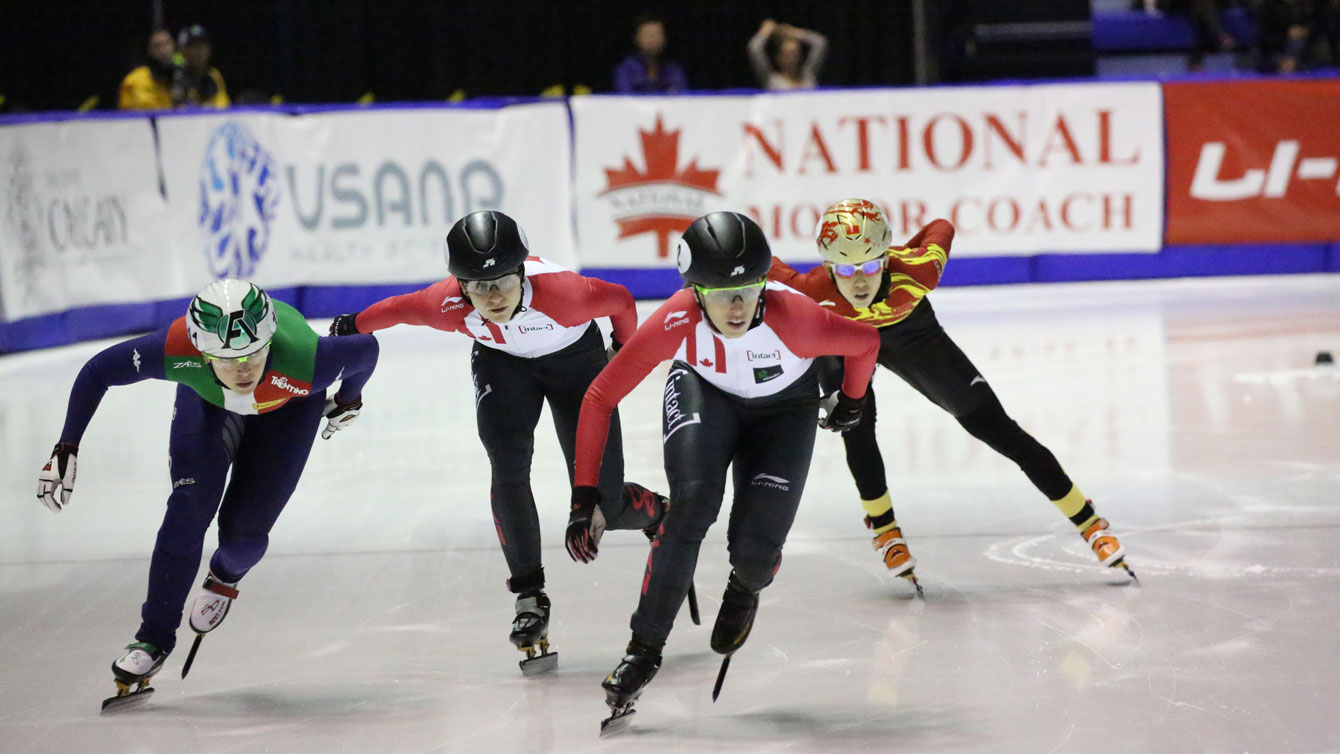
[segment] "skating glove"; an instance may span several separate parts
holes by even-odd
[[[859,424],[865,398],[854,399],[839,390],[822,401],[821,405],[829,408],[827,415],[821,418],[819,422],[819,427],[844,434]]]
[[[606,351],[607,361],[612,360],[614,356],[621,348],[622,344],[611,335],[610,344]]]
[[[356,318],[359,312],[338,315],[333,321],[329,330],[329,334],[333,336],[345,336],[359,334],[356,324]]]
[[[349,403],[342,403],[335,396],[327,400],[324,409],[324,415],[327,419],[327,425],[322,431],[321,435],[323,439],[329,439],[334,433],[342,430],[352,424],[358,416],[363,405],[360,399]]]
[[[593,561],[598,556],[598,544],[605,528],[605,519],[599,508],[600,493],[595,486],[577,486],[573,488],[571,511],[565,537],[565,542],[568,553],[574,561],[586,563]]]
[[[66,506],[74,490],[77,463],[76,458],[78,447],[75,443],[60,442],[55,445],[50,459],[39,474],[37,497],[51,511],[58,513]],[[60,488],[59,497],[56,491]]]

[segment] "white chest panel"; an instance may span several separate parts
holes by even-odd
[[[729,394],[749,398],[773,395],[788,387],[808,370],[813,359],[796,355],[789,350],[766,321],[739,338],[725,338],[714,332],[705,318],[696,324],[695,332],[679,346],[675,358],[689,365],[704,379]]]
[[[590,323],[586,321],[575,327],[565,327],[546,314],[530,308],[533,292],[531,285],[526,283],[522,303],[525,309],[504,324],[497,324],[487,320],[478,311],[474,311],[465,318],[464,323],[471,336],[483,345],[523,358],[533,358],[557,352],[577,341],[587,330]]]

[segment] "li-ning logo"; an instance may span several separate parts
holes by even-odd
[[[748,361],[775,360],[781,360],[781,350],[777,350],[762,352],[757,352],[747,349],[746,353]]]
[[[448,296],[441,302],[441,312],[444,313],[460,309],[464,307],[465,305],[463,298],[454,296]]]
[[[287,376],[276,375],[271,378],[271,384],[277,387],[301,396],[309,395],[310,391],[293,384],[289,382]]]
[[[719,170],[705,170],[698,167],[696,157],[683,168],[678,167],[680,130],[666,131],[659,114],[653,131],[638,130],[645,168],[640,171],[626,155],[620,168],[604,168],[607,187],[597,195],[608,201],[612,218],[618,225],[618,240],[648,233],[656,235],[658,259],[668,258],[671,234],[680,235],[696,217],[705,214],[707,198],[722,195],[717,189]]]
[[[1224,161],[1227,145],[1223,142],[1207,142],[1201,148],[1189,194],[1194,198],[1209,201],[1235,201],[1261,196],[1267,198],[1281,198],[1285,196],[1294,177],[1303,180],[1330,180],[1335,178],[1340,161],[1335,157],[1312,157],[1299,160],[1300,144],[1294,140],[1282,140],[1276,143],[1268,169],[1246,169],[1242,176],[1234,179],[1221,179],[1219,175]],[[1335,186],[1335,193],[1340,196],[1340,181]]]
[[[791,482],[783,478],[764,473],[760,473],[753,478],[750,485],[776,489],[783,491],[789,491]]]
[[[211,135],[201,168],[198,224],[204,236],[204,252],[211,272],[218,278],[251,278],[269,243],[281,192],[279,174],[274,158],[243,125],[230,121],[218,127]]]
[[[679,326],[689,323],[688,312],[684,311],[675,311],[666,315],[664,322],[664,329],[667,331]]]

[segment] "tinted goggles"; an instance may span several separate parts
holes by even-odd
[[[761,281],[741,286],[714,288],[708,288],[694,285],[694,288],[704,301],[715,304],[726,305],[732,304],[737,297],[746,305],[756,302],[762,294],[765,287],[766,281]]]
[[[463,289],[467,294],[483,296],[487,295],[494,290],[505,293],[517,288],[521,283],[522,278],[520,272],[516,272],[491,280],[460,280]]]
[[[854,276],[858,270],[863,274],[869,276],[878,274],[884,267],[885,260],[882,256],[881,258],[873,259],[858,265],[835,263],[831,264],[831,268],[838,277],[849,278]]]

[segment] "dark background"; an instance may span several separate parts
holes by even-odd
[[[378,101],[441,100],[460,88],[470,96],[535,95],[553,84],[586,85],[597,91],[610,91],[612,67],[631,50],[632,19],[649,10],[664,18],[669,42],[666,56],[682,62],[694,90],[756,86],[743,48],[765,17],[820,31],[830,38],[830,52],[821,83],[840,85],[897,85],[913,83],[910,0],[872,0],[856,3],[785,0],[688,0],[660,5],[594,0],[585,2],[380,0],[162,0],[166,25],[174,34],[187,24],[202,23],[212,35],[215,63],[234,99],[245,89],[281,94],[287,102],[350,102],[371,91]],[[140,62],[153,19],[153,4],[147,0],[0,0],[0,89],[14,109],[74,109],[92,94],[101,96],[101,107],[114,107],[119,80]]]

